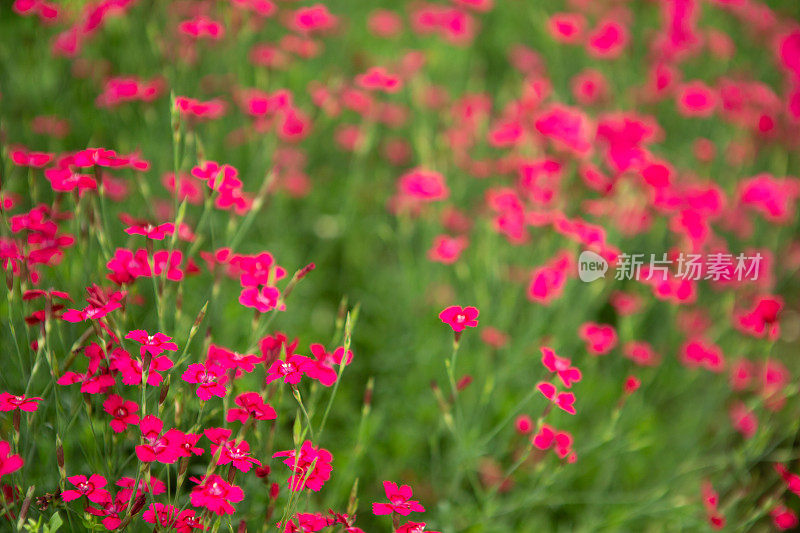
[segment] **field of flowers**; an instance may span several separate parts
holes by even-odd
[[[794,0],[7,0],[0,3],[0,246],[5,293],[0,302],[0,531],[315,532],[775,531],[797,529],[800,509],[800,42],[800,5]]]

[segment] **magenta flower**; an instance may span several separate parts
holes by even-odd
[[[344,347],[339,347],[332,353],[327,352],[322,344],[315,343],[310,345],[310,351],[315,357],[307,367],[306,372],[310,378],[315,379],[325,386],[330,386],[334,384],[338,376],[337,368],[341,364],[344,354]],[[352,351],[348,350],[348,356],[345,365],[349,364],[352,360]]]
[[[207,353],[207,364],[215,364],[221,366],[224,370],[236,369],[235,378],[241,377],[242,372],[252,372],[257,364],[261,363],[265,357],[252,354],[241,354],[237,352],[231,351],[221,346],[211,343]]]
[[[230,504],[242,501],[244,497],[244,491],[238,486],[229,484],[222,479],[219,475],[213,474],[199,478],[193,477],[189,479],[198,484],[193,489],[191,495],[191,504],[195,507],[206,507],[209,511],[218,515],[227,514],[234,514],[235,508]]]
[[[5,441],[0,441],[0,478],[5,475],[12,473],[20,469],[23,465],[23,459],[18,455],[13,455],[10,453],[11,447],[9,443]]]
[[[125,431],[128,425],[139,425],[139,416],[135,414],[139,407],[137,403],[132,401],[125,401],[120,395],[112,394],[106,400],[103,405],[104,410],[114,418],[110,423],[111,428],[118,433]]]
[[[416,522],[410,521],[396,528],[396,533],[441,533],[434,531],[425,531],[426,523],[422,522]]]
[[[575,415],[576,413],[574,406],[575,397],[573,393],[558,392],[555,386],[548,382],[541,382],[537,384],[537,389],[554,404],[561,409],[570,414]]]
[[[136,446],[135,450],[136,454],[140,461],[145,462],[152,462],[156,461],[165,464],[171,464],[175,462],[181,454],[179,446],[183,442],[180,438],[183,434],[177,430],[170,430],[162,434],[163,423],[160,419],[153,415],[148,415],[141,420],[139,424],[141,435],[145,443]]]
[[[479,314],[478,308],[472,307],[462,308],[459,306],[449,306],[438,315],[442,322],[447,324],[457,333],[462,331],[467,327],[476,327],[478,324],[477,318]]]
[[[217,463],[219,465],[231,464],[237,469],[243,472],[248,472],[254,464],[261,467],[261,462],[251,457],[249,444],[243,439],[238,441],[229,439],[232,433],[231,430],[222,428],[208,428],[204,432],[207,438],[213,443],[210,447],[211,454],[216,456],[218,448],[222,448]]]
[[[592,322],[587,322],[580,327],[579,336],[586,342],[587,350],[594,355],[604,355],[611,351],[617,344],[617,335],[616,331],[612,326],[605,324],[599,324]]]
[[[566,458],[568,462],[574,462],[577,458],[572,450],[573,437],[567,432],[558,431],[546,424],[543,423],[538,433],[531,438],[531,443],[537,448],[541,450],[546,450],[553,448],[558,456],[563,459]]]
[[[111,500],[111,496],[109,492],[103,488],[108,483],[104,477],[97,474],[93,474],[88,477],[81,475],[73,476],[66,479],[77,488],[75,489],[66,490],[62,492],[62,499],[67,502],[86,496],[91,502],[98,503],[103,503]]]
[[[417,500],[410,500],[413,494],[410,485],[403,485],[399,486],[395,483],[388,481],[384,481],[383,484],[386,496],[390,503],[381,503],[377,502],[372,504],[373,514],[378,515],[388,515],[394,513],[404,516],[408,516],[412,512],[425,512],[423,507]]]
[[[246,392],[239,395],[235,400],[236,405],[240,405],[240,408],[232,408],[228,410],[226,420],[229,422],[237,421],[242,423],[246,423],[248,419],[252,418],[255,420],[274,420],[277,416],[275,411],[269,404],[265,402],[260,394],[256,392]]]
[[[558,356],[551,348],[545,347],[541,347],[542,359],[542,364],[551,372],[555,372],[559,377],[566,388],[570,388],[575,383],[581,380],[581,373],[579,369],[571,366],[570,359]]]
[[[197,517],[195,511],[188,509],[181,511],[172,505],[160,503],[152,503],[143,514],[142,518],[145,522],[159,526],[166,530],[170,530],[174,529],[180,533],[189,533],[196,529],[205,529],[199,517]]]
[[[27,412],[32,412],[38,410],[38,403],[44,399],[36,396],[28,398],[23,395],[17,396],[4,391],[3,393],[0,393],[0,411],[10,411],[18,409]]]
[[[285,310],[285,305],[280,302],[280,291],[275,287],[265,286],[260,289],[257,287],[244,287],[240,295],[239,301],[243,306],[256,309],[258,312],[265,313],[274,309]]]
[[[287,356],[287,360],[278,359],[272,363],[267,372],[266,381],[268,383],[281,378],[288,384],[295,385],[299,383],[304,373],[307,373],[312,362],[309,358],[301,355],[293,354]]]
[[[209,364],[191,364],[181,377],[185,382],[198,384],[196,392],[197,396],[203,401],[207,401],[213,396],[224,397],[227,393],[227,389],[225,385],[227,378],[223,369],[217,365]]]
[[[296,492],[308,488],[316,492],[320,490],[324,484],[330,477],[332,470],[331,462],[333,457],[327,449],[313,447],[311,441],[307,440],[302,443],[299,454],[294,449],[277,452],[272,457],[286,457],[283,463],[288,466],[293,473],[288,479],[289,490]],[[311,465],[317,460],[312,471]]]
[[[140,350],[142,357],[146,351],[153,357],[158,357],[163,351],[177,351],[177,344],[171,341],[171,337],[159,332],[150,336],[146,330],[132,330],[124,337],[142,344]]]

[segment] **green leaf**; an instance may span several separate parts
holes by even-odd
[[[47,530],[52,533],[59,530],[63,524],[63,521],[58,512],[55,512],[51,517],[48,523]]]

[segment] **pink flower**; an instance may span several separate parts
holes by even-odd
[[[9,443],[5,441],[0,441],[0,477],[10,474],[20,469],[23,465],[23,459],[18,455],[13,455],[10,453],[11,447]]]
[[[699,338],[685,343],[681,349],[680,355],[680,359],[683,364],[690,368],[702,367],[713,372],[720,372],[724,369],[725,361],[721,349],[716,345],[712,343],[707,343]]]
[[[77,488],[75,489],[66,490],[61,493],[62,499],[66,502],[72,501],[86,495],[90,502],[99,503],[103,503],[111,500],[111,496],[109,492],[103,488],[108,483],[104,477],[97,474],[93,474],[88,478],[83,475],[72,476],[66,479]]]
[[[561,409],[570,414],[575,415],[576,413],[574,406],[575,397],[573,393],[558,392],[555,386],[548,382],[539,382],[537,385],[537,389],[554,404]]]
[[[441,533],[434,531],[425,531],[426,523],[422,522],[416,522],[410,521],[400,526],[396,529],[395,533]]]
[[[231,434],[231,430],[222,428],[209,428],[204,431],[205,436],[213,442],[210,449],[212,455],[216,456],[219,448],[222,448],[219,454],[217,465],[232,464],[234,467],[243,472],[248,472],[254,464],[260,466],[260,462],[250,456],[250,451],[249,444],[243,439],[238,441],[230,439]]]
[[[740,182],[738,195],[740,203],[758,212],[769,221],[781,224],[785,224],[794,218],[795,203],[800,194],[800,180],[793,178],[787,178],[779,179],[766,172]]]
[[[197,517],[195,511],[188,509],[181,511],[172,505],[160,503],[152,503],[142,516],[143,521],[162,527],[166,530],[174,529],[179,533],[190,533],[196,529],[205,529],[199,517]]]
[[[569,150],[580,157],[587,154],[592,150],[594,127],[588,116],[580,110],[558,104],[552,106],[539,115],[535,122],[535,127],[543,136],[552,140],[555,145]]]
[[[160,419],[153,415],[148,415],[141,420],[139,424],[141,434],[145,444],[137,445],[135,449],[136,454],[140,461],[145,462],[152,462],[157,461],[164,464],[171,464],[175,462],[181,454],[179,447],[182,443],[183,439],[183,434],[177,430],[170,430],[162,434],[163,423]]]
[[[576,458],[575,454],[572,450],[572,436],[567,432],[558,431],[547,424],[542,424],[541,428],[535,435],[531,437],[531,443],[537,448],[541,450],[547,450],[553,447],[557,455],[562,459],[567,458],[568,462],[574,462]]]
[[[180,267],[183,260],[183,252],[179,250],[175,250],[171,252],[167,250],[154,251],[152,259],[153,267],[153,272],[155,276],[161,276],[165,271],[167,280],[176,281],[181,281],[184,277],[184,273]]]
[[[459,306],[451,306],[444,309],[439,315],[442,322],[449,325],[456,333],[463,331],[467,327],[477,327],[478,323],[477,318],[479,314],[479,310],[474,307],[469,307],[463,308]]]
[[[562,251],[544,265],[535,269],[531,274],[530,280],[527,291],[527,295],[529,300],[545,305],[549,305],[552,301],[560,297],[566,284],[568,272],[572,269],[573,261],[568,252]]]
[[[753,412],[748,409],[743,403],[737,401],[730,409],[729,413],[731,422],[734,428],[746,439],[752,438],[756,433],[758,426],[758,420]]]
[[[253,354],[241,354],[237,352],[231,351],[221,346],[211,343],[207,353],[207,364],[216,364],[227,370],[236,369],[235,378],[241,377],[242,372],[252,372],[256,365],[264,361],[264,357]]]
[[[578,43],[582,37],[585,30],[586,21],[583,15],[579,13],[556,13],[549,18],[548,23],[548,30],[552,37],[559,42],[564,43]]]
[[[781,476],[788,490],[789,490],[800,497],[800,475],[789,472],[783,464],[777,463],[774,466],[775,471]]]
[[[243,306],[256,309],[258,312],[265,313],[276,308],[281,311],[285,310],[285,306],[280,300],[280,291],[275,287],[265,286],[260,289],[257,287],[245,287],[240,294],[239,301]]]
[[[775,340],[779,334],[780,330],[780,326],[778,316],[783,307],[783,299],[779,296],[762,296],[757,301],[754,308],[748,312],[741,313],[735,316],[735,324],[738,329],[743,332],[759,338],[767,336],[770,340]]]
[[[619,56],[629,41],[629,32],[627,27],[614,20],[606,20],[600,22],[588,35],[587,51],[593,56],[599,58],[615,58]]]
[[[238,503],[244,499],[244,491],[238,486],[229,484],[222,479],[219,475],[212,474],[200,478],[192,477],[191,480],[198,484],[192,489],[191,498],[191,504],[195,507],[205,507],[211,512],[218,515],[227,514],[233,514],[236,510],[230,503]]]
[[[295,385],[299,383],[304,373],[307,373],[310,365],[312,364],[310,359],[304,356],[295,354],[287,355],[286,360],[278,359],[273,362],[267,371],[266,382],[270,383],[275,380],[282,378],[284,382],[291,385]]]
[[[449,190],[445,184],[443,175],[437,172],[427,170],[420,168],[415,168],[401,176],[398,185],[401,196],[414,200],[422,202],[428,202],[446,199],[449,194]]]
[[[178,28],[180,32],[196,39],[207,39],[218,40],[224,36],[224,26],[219,22],[202,15],[193,19],[187,20],[180,23]]]
[[[174,223],[165,223],[157,225],[152,225],[148,223],[132,224],[123,231],[130,235],[141,235],[154,240],[163,240],[168,235],[172,235],[174,231]]]
[[[111,428],[118,433],[125,431],[128,425],[139,425],[139,416],[134,414],[138,409],[138,403],[131,401],[125,401],[120,395],[112,394],[106,400],[103,405],[104,411],[113,417],[110,423]]]
[[[384,481],[383,484],[386,496],[390,503],[372,503],[373,514],[378,515],[388,515],[394,513],[404,516],[408,516],[412,512],[424,512],[425,510],[419,502],[411,499],[413,493],[410,485],[403,485],[399,486],[395,483],[388,481]]]
[[[389,93],[397,92],[402,86],[401,80],[398,76],[390,74],[384,67],[372,67],[366,72],[357,76],[355,81],[361,87],[368,90],[380,90]]]
[[[770,513],[773,523],[778,530],[790,530],[796,528],[800,522],[796,513],[782,504],[778,504]]]
[[[623,386],[623,389],[626,394],[631,394],[640,388],[641,384],[641,380],[634,376],[630,374],[626,379]]]
[[[327,7],[322,4],[316,4],[314,5],[300,8],[295,11],[291,20],[291,27],[302,33],[310,33],[319,32],[331,29],[337,25],[337,17],[331,14]]]
[[[623,346],[623,355],[633,361],[637,364],[643,366],[656,366],[660,361],[660,357],[648,343],[639,341],[630,341]]]
[[[229,422],[237,421],[244,424],[251,418],[255,420],[274,420],[277,416],[275,411],[269,404],[265,402],[260,394],[256,392],[245,392],[236,397],[235,404],[240,406],[240,408],[232,408],[228,410],[226,420]]]
[[[515,429],[518,434],[525,435],[530,433],[533,429],[533,421],[529,415],[518,415],[515,420]]]
[[[325,449],[314,447],[310,441],[306,439],[301,446],[299,455],[294,449],[274,453],[272,457],[286,457],[283,463],[288,466],[293,473],[288,480],[289,489],[294,492],[308,488],[315,492],[319,491],[329,478],[332,471],[331,462],[333,458],[329,451]],[[313,470],[310,465],[316,460]]]
[[[227,389],[225,385],[227,377],[223,369],[219,366],[207,363],[206,365],[194,363],[190,365],[182,376],[183,380],[189,383],[193,383],[198,384],[196,391],[197,396],[203,401],[207,401],[213,396],[224,397],[227,393]]]
[[[579,331],[579,335],[586,343],[588,351],[594,355],[604,355],[611,351],[617,344],[617,334],[615,329],[609,325],[587,322],[580,327]]]
[[[465,237],[450,237],[446,235],[438,235],[435,239],[433,245],[428,251],[428,257],[431,261],[438,262],[445,264],[451,264],[457,261],[462,252],[466,247],[468,242]]]
[[[145,352],[149,353],[152,357],[158,357],[163,351],[177,351],[177,344],[171,341],[171,337],[159,332],[150,336],[146,330],[131,330],[124,338],[143,344],[140,348],[140,354],[144,357]]]
[[[23,395],[17,396],[4,391],[3,393],[0,393],[0,411],[11,411],[17,409],[27,412],[32,412],[38,410],[38,402],[43,401],[43,398],[37,397],[27,397]]]
[[[341,364],[344,357],[344,347],[339,347],[332,353],[327,352],[322,344],[315,343],[310,345],[310,350],[315,359],[310,362],[306,368],[306,372],[309,377],[317,380],[325,386],[331,386],[336,380],[338,376],[338,366]],[[345,365],[349,364],[352,360],[353,355],[352,351],[348,350],[347,358]]]
[[[692,81],[681,86],[678,90],[677,98],[678,108],[681,114],[685,116],[707,117],[712,114],[717,104],[717,97],[715,92],[709,87],[701,81]]]
[[[541,347],[542,359],[542,364],[551,372],[555,372],[559,377],[566,388],[570,388],[575,383],[581,381],[581,373],[579,369],[571,366],[570,359],[558,356],[551,348],[545,347]]]

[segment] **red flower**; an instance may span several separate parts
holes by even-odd
[[[446,199],[449,195],[449,190],[444,181],[444,177],[439,173],[434,171],[430,171],[420,168],[415,168],[400,177],[398,185],[401,196],[415,201],[424,202],[428,202]]]
[[[165,351],[177,351],[177,344],[171,341],[171,337],[159,332],[150,336],[146,330],[132,330],[124,338],[133,340],[142,344],[140,351],[142,356],[144,356],[145,351],[155,358]]]
[[[192,491],[191,496],[191,504],[196,507],[206,507],[209,511],[218,515],[227,514],[234,514],[235,508],[230,504],[239,502],[244,499],[244,491],[238,486],[229,484],[222,479],[219,475],[213,474],[199,478],[192,477],[191,480],[198,484]]]
[[[707,343],[700,339],[695,339],[684,344],[681,350],[680,357],[682,363],[689,368],[702,367],[714,372],[720,372],[724,369],[725,362],[723,354],[720,348],[716,345],[712,343]]]
[[[0,411],[11,411],[17,409],[27,412],[32,412],[37,410],[39,402],[43,400],[43,398],[37,397],[25,397],[24,395],[18,396],[13,395],[7,392],[0,393]]]
[[[238,421],[244,424],[251,417],[255,420],[273,420],[277,417],[275,410],[267,403],[263,399],[259,393],[255,392],[246,392],[239,395],[235,400],[236,405],[238,405],[242,408],[230,408],[225,419],[229,422]]]
[[[139,424],[140,431],[145,444],[136,446],[135,450],[136,454],[140,461],[145,462],[152,462],[157,461],[164,464],[170,464],[175,462],[182,453],[181,446],[183,443],[183,433],[177,430],[172,429],[162,434],[163,423],[160,419],[153,415],[148,415],[141,420]]]
[[[547,398],[559,408],[570,414],[575,415],[576,411],[573,405],[575,400],[575,397],[573,393],[558,392],[555,386],[548,382],[541,382],[537,384],[537,389]]]
[[[412,490],[409,485],[403,485],[399,486],[395,483],[388,481],[384,481],[383,484],[386,496],[390,503],[372,503],[373,514],[378,515],[388,515],[394,513],[404,516],[408,515],[412,512],[425,512],[423,507],[417,500],[411,500]]]
[[[478,323],[476,319],[479,314],[479,310],[474,307],[461,308],[460,306],[450,306],[442,311],[439,316],[443,323],[450,325],[454,332],[461,332],[467,327],[477,327]]]
[[[277,379],[283,378],[284,382],[293,385],[299,383],[304,373],[306,374],[312,363],[309,358],[301,355],[293,354],[287,356],[286,360],[279,359],[273,362],[267,371],[266,382],[269,383]]]
[[[243,472],[248,472],[254,464],[261,467],[261,462],[250,456],[250,448],[248,443],[243,439],[238,441],[234,440],[230,440],[231,430],[222,428],[208,428],[204,432],[207,438],[213,443],[210,447],[211,454],[216,456],[218,448],[222,448],[217,461],[217,465],[232,464],[234,467]]]
[[[316,379],[325,386],[330,386],[334,384],[338,376],[338,367],[342,362],[344,354],[344,347],[339,347],[332,353],[327,352],[322,344],[315,343],[310,345],[310,351],[316,358],[307,365],[306,372],[310,378]],[[348,356],[345,365],[350,363],[353,356],[352,351],[348,350]]]
[[[788,530],[796,528],[800,522],[796,513],[782,504],[778,504],[770,513],[770,515],[776,528],[780,530]]]
[[[295,449],[276,452],[272,457],[287,457],[283,462],[291,469],[293,475],[288,478],[289,490],[296,492],[308,488],[316,492],[320,490],[324,484],[330,477],[332,470],[331,462],[333,458],[329,450],[313,447],[311,441],[307,440],[302,443],[298,456]],[[313,470],[309,469],[316,459]]]
[[[396,533],[440,533],[435,531],[425,531],[426,523],[419,522],[411,522],[411,521],[400,526],[396,529]]]
[[[172,235],[174,231],[174,223],[165,223],[154,226],[148,223],[138,223],[130,226],[123,231],[130,235],[141,235],[154,240],[163,240],[168,235]]]
[[[269,286],[265,286],[260,289],[257,287],[245,287],[240,294],[239,301],[243,306],[256,309],[258,312],[265,313],[276,308],[281,311],[285,310],[285,305],[280,302],[280,291],[275,287]]]
[[[609,325],[587,322],[580,327],[579,335],[587,344],[587,350],[594,355],[604,355],[611,351],[617,344],[617,334],[615,329]]]
[[[579,382],[582,376],[580,371],[577,367],[572,367],[570,359],[558,356],[551,348],[545,347],[541,347],[542,359],[542,364],[551,372],[556,372],[565,387],[570,388],[572,384]]]
[[[189,509],[181,511],[172,505],[160,503],[153,503],[149,507],[142,515],[142,519],[146,522],[160,526],[166,530],[176,529],[178,533],[189,533],[195,529],[205,530],[199,518],[195,515],[195,511]]]
[[[138,404],[132,401],[125,401],[120,395],[112,394],[106,400],[103,405],[105,412],[111,415],[114,419],[109,423],[113,430],[118,433],[125,431],[128,425],[139,425],[139,416],[134,414],[138,409]]]
[[[468,242],[465,237],[450,237],[446,235],[438,235],[435,239],[433,245],[428,251],[427,257],[432,261],[447,264],[451,264],[456,262],[464,249],[467,247]]]
[[[223,369],[216,365],[207,363],[206,365],[200,364],[191,364],[187,369],[182,376],[183,380],[189,383],[194,383],[198,384],[196,392],[197,396],[203,401],[207,401],[213,396],[224,397],[227,393],[227,389],[225,385],[227,378]]]
[[[576,459],[575,453],[571,450],[573,440],[571,435],[567,432],[558,431],[546,424],[543,423],[538,433],[531,438],[531,443],[537,448],[541,450],[547,450],[553,447],[557,455],[562,459],[567,458],[568,462],[574,462]]]
[[[10,455],[11,447],[7,441],[0,441],[0,478],[5,475],[12,473],[20,469],[23,465],[23,459],[18,455]]]
[[[759,298],[755,306],[751,311],[739,314],[735,318],[735,324],[738,329],[743,332],[759,338],[765,336],[771,340],[775,340],[780,333],[779,315],[783,307],[783,299],[778,296],[764,296]]]
[[[76,489],[65,490],[61,494],[63,500],[67,502],[86,496],[89,500],[95,503],[102,503],[111,501],[111,496],[109,492],[103,488],[108,483],[104,477],[97,474],[93,474],[88,478],[83,475],[74,476],[67,478],[70,483],[76,487]]]
[[[242,354],[231,351],[225,348],[211,343],[207,353],[207,364],[215,364],[221,366],[224,370],[236,369],[235,378],[241,377],[242,372],[252,372],[257,364],[263,361],[265,357],[261,357],[254,354]]]

